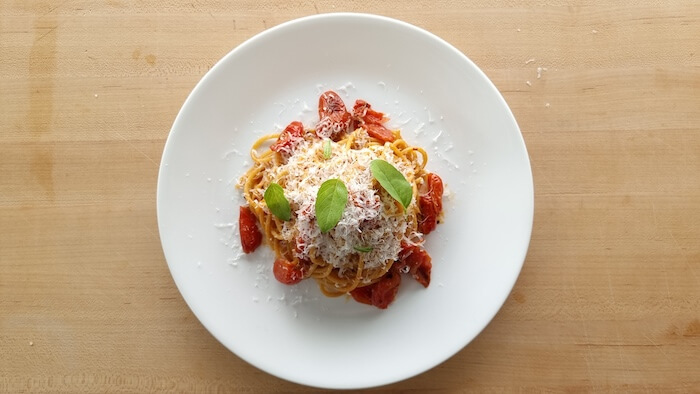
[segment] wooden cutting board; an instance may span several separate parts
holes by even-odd
[[[697,392],[700,388],[700,8],[695,0],[641,2],[442,1],[259,2],[19,1],[0,2],[0,392],[301,391],[307,389],[256,370],[223,347],[203,328],[181,298],[168,271],[159,242],[155,211],[156,178],[163,146],[174,117],[193,86],[216,61],[240,43],[263,30],[296,17],[333,11],[360,11],[392,16],[432,31],[460,49],[479,65],[503,93],[522,129],[531,159],[536,191],[536,208],[531,247],[521,275],[502,311],[474,342],[443,364],[415,378],[383,388],[393,390]]]

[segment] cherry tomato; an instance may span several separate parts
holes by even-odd
[[[444,190],[443,184],[441,179],[437,174],[429,173],[426,178],[426,191],[420,194],[419,199],[419,205],[421,213],[421,217],[419,221],[419,230],[424,234],[428,234],[436,228],[437,224],[437,220],[442,210],[442,197]]]
[[[298,121],[293,121],[281,132],[276,142],[271,145],[270,149],[276,152],[288,155],[292,154],[295,147],[303,140],[304,130],[303,124]]]
[[[262,242],[262,234],[258,228],[257,223],[257,219],[256,217],[249,207],[241,206],[239,209],[239,230],[243,251],[246,253],[253,253]]]
[[[435,198],[436,206],[438,213],[442,211],[442,197],[444,192],[444,188],[443,183],[441,179],[438,175],[430,172],[427,176],[428,192],[432,194]]]
[[[409,245],[402,242],[402,249],[399,255],[399,260],[394,265],[398,271],[411,274],[419,283],[425,287],[429,286],[432,265],[431,258],[425,250],[416,245]]]
[[[338,94],[333,91],[326,91],[319,98],[318,110],[319,118],[319,123],[315,134],[321,137],[328,137],[337,140],[340,136],[346,132],[350,125],[352,118],[343,101]]]
[[[395,299],[400,284],[401,278],[398,272],[394,270],[390,270],[382,279],[373,285],[371,301],[372,305],[380,309],[386,309],[391,302]]]
[[[372,292],[373,284],[368,286],[360,287],[356,288],[349,293],[353,298],[357,302],[369,305],[372,305]]]
[[[432,265],[430,256],[426,254],[427,259],[423,259],[418,267],[414,273],[412,273],[412,277],[416,280],[422,285],[427,288],[430,284],[431,274]]]
[[[394,142],[395,138],[394,134],[387,128],[380,124],[366,123],[363,127],[371,137],[375,138],[383,142]]]
[[[399,272],[393,268],[388,272],[377,282],[367,286],[356,288],[350,292],[351,296],[358,302],[374,306],[380,309],[386,309],[394,300],[398,291],[401,279]]]
[[[384,114],[371,109],[371,105],[364,100],[358,99],[355,103],[353,110],[353,116],[360,119],[366,123],[373,124],[382,124],[384,120]]]
[[[384,120],[384,114],[371,109],[371,105],[362,99],[357,99],[353,108],[353,117],[357,126],[365,129],[370,136],[383,142],[392,142],[396,139],[392,132],[383,125]]]
[[[283,258],[277,258],[273,265],[273,274],[278,281],[284,284],[290,285],[298,283],[305,277],[305,265],[301,262],[296,264]]]

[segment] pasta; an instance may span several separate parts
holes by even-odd
[[[353,115],[346,111],[341,99],[333,91],[321,95],[319,106],[319,122],[314,129],[306,129],[298,122],[292,122],[283,132],[260,137],[251,148],[252,167],[238,181],[248,206],[241,208],[241,238],[244,245],[254,230],[243,230],[244,210],[248,210],[259,224],[265,241],[273,250],[277,258],[273,267],[275,277],[283,283],[291,284],[312,277],[326,296],[335,297],[350,293],[357,301],[384,308],[394,299],[402,273],[409,273],[426,287],[429,283],[431,264],[430,257],[422,248],[424,236],[434,228],[442,212],[442,182],[439,177],[426,171],[428,155],[423,148],[410,145],[403,139],[399,130],[389,130],[383,126],[384,116],[361,99],[356,102]],[[324,233],[319,226],[317,194],[325,181],[331,178],[340,180],[347,191],[347,201],[341,208],[342,215],[332,229]],[[392,195],[370,167],[371,163],[379,160],[398,170],[410,187],[410,202],[405,206]],[[289,220],[283,220],[272,212],[266,193],[273,183],[278,184],[284,192],[285,203],[289,205]]]

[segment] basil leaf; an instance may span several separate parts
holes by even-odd
[[[284,221],[290,220],[291,216],[291,210],[289,202],[285,197],[283,188],[278,184],[274,182],[269,185],[264,194],[264,199],[269,209],[275,216]]]
[[[370,169],[373,176],[388,193],[406,209],[411,202],[412,198],[413,188],[403,175],[391,164],[381,159],[375,159],[370,164]]]
[[[348,194],[346,187],[342,181],[338,179],[329,179],[322,184],[318,191],[315,206],[315,213],[319,227],[322,233],[326,233],[337,225],[342,215],[347,202]]]
[[[330,139],[326,139],[324,142],[323,151],[323,155],[326,160],[331,158],[331,143]]]
[[[363,253],[371,252],[373,249],[373,247],[354,246],[353,248],[357,251],[360,252],[365,252]]]

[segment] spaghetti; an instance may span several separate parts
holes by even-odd
[[[248,206],[241,208],[241,238],[245,252],[252,252],[261,242],[250,242],[258,238],[257,227],[248,225],[252,217],[259,223],[266,243],[273,249],[277,258],[273,266],[275,277],[283,283],[292,284],[307,278],[315,279],[326,296],[334,297],[350,293],[357,301],[383,308],[393,301],[403,273],[409,273],[423,285],[428,287],[432,265],[429,256],[422,247],[425,235],[434,229],[442,210],[442,182],[439,177],[426,171],[428,155],[424,149],[408,144],[397,130],[388,130],[383,124],[386,119],[363,100],[357,100],[352,114],[346,111],[344,103],[334,92],[325,92],[319,100],[319,122],[314,129],[305,129],[300,122],[293,122],[280,133],[265,135],[254,143],[251,150],[252,166],[238,181]],[[328,179],[338,179],[346,185],[348,198],[339,221],[330,231],[324,233],[320,230],[314,208],[319,187]],[[398,170],[411,187],[413,199],[405,208],[371,175],[370,162],[382,159]],[[265,199],[265,192],[272,183],[280,184],[291,209],[291,217],[285,221],[274,215]]]

